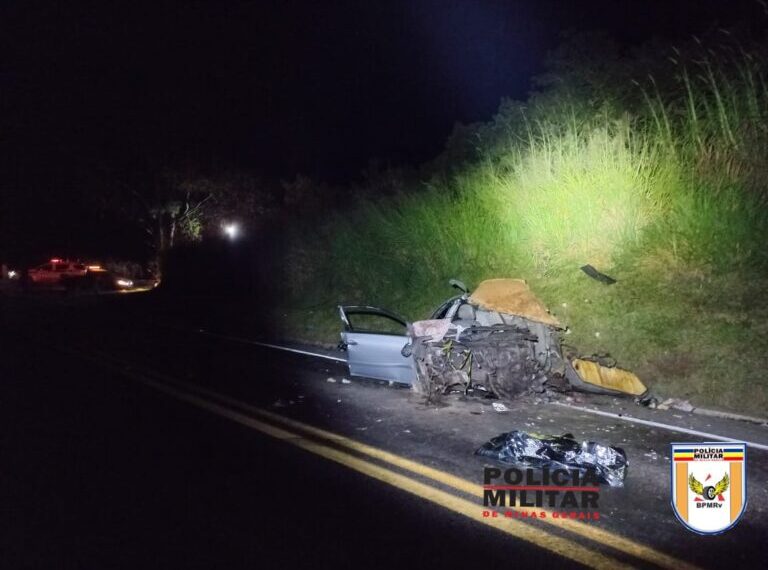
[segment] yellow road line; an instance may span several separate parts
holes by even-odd
[[[516,519],[505,519],[505,525],[500,526],[485,518],[478,518],[480,507],[474,503],[369,462],[323,443],[258,420],[250,416],[190,393],[178,389],[161,382],[142,377],[140,381],[173,397],[251,428],[269,436],[288,443],[402,490],[516,538],[533,544],[565,558],[593,568],[615,569],[632,567],[616,559],[568,539],[557,536]]]
[[[365,455],[438,482],[472,496],[481,497],[483,491],[482,486],[456,476],[338,434],[333,433],[263,409],[197,385],[166,377],[163,383],[153,381],[142,377],[142,381],[159,386],[168,387],[166,383],[174,384],[207,396],[275,422],[358,453]],[[552,511],[541,508],[548,516],[537,520],[599,543],[662,568],[689,570],[699,570],[696,566],[650,547],[609,531],[570,519],[555,518],[551,516]],[[495,524],[501,521],[508,522],[516,519],[481,519],[484,524],[498,528]]]
[[[473,496],[483,497],[483,489],[481,485],[378,448],[357,441],[242,402],[202,387],[190,386],[190,388],[280,424],[302,432],[317,438],[332,442],[337,445],[433,480]],[[609,531],[574,520],[552,517],[550,509],[536,508],[547,513],[547,517],[535,520],[556,526],[572,533],[610,547],[663,568],[691,570],[698,570],[696,566],[650,547]]]

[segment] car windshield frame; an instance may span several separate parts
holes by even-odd
[[[354,332],[378,334],[387,334],[401,336],[407,334],[409,327],[409,321],[403,317],[395,313],[378,307],[353,305],[340,305],[339,308],[345,332]],[[350,315],[357,315],[365,315],[376,316],[386,318],[399,324],[405,329],[402,333],[399,333],[362,328],[356,328],[353,322],[355,318],[350,318]]]

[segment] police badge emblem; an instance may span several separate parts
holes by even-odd
[[[719,534],[733,527],[738,521],[746,508],[747,498],[746,471],[746,443],[717,442],[713,443],[672,443],[671,503],[675,514],[682,524],[693,531],[702,534]]]

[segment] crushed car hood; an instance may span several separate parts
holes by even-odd
[[[501,278],[482,281],[469,298],[469,302],[484,309],[523,317],[527,319],[549,325],[558,328],[562,328],[560,322],[552,315],[546,307],[531,291],[525,281],[521,279]]]

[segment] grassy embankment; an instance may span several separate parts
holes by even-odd
[[[475,130],[477,156],[455,168],[434,171],[416,188],[404,188],[401,195],[378,200],[366,199],[295,245],[291,257],[289,282],[294,300],[287,311],[291,336],[334,343],[339,329],[334,307],[337,302],[361,302],[393,308],[410,319],[425,318],[437,303],[451,294],[446,281],[455,276],[473,286],[483,279],[502,276],[522,277],[571,330],[565,340],[586,354],[605,350],[634,371],[659,395],[689,398],[696,404],[763,413],[768,405],[768,382],[764,376],[768,355],[768,282],[766,181],[768,172],[768,88],[758,59],[745,54],[717,57],[705,53],[704,57],[672,65],[670,87],[636,86],[637,105],[615,99],[586,105],[564,93],[535,98],[526,105],[503,105],[494,121]],[[586,262],[619,279],[612,287],[593,281],[578,270]]]

